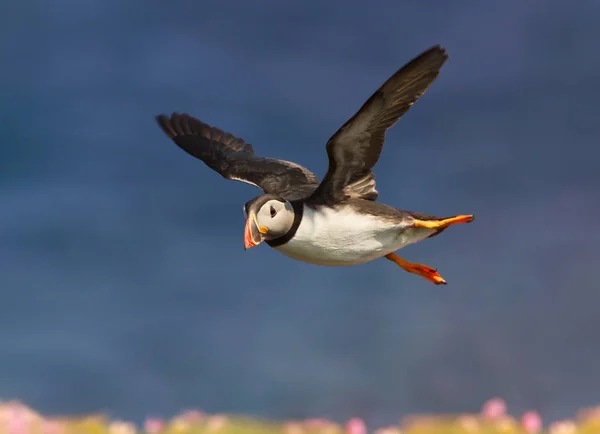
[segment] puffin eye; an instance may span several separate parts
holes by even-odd
[[[270,205],[270,214],[271,218],[274,218],[277,213],[277,212],[272,205],[271,207]]]

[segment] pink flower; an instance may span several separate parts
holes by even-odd
[[[505,401],[501,398],[496,397],[489,400],[484,403],[481,410],[483,417],[493,420],[498,420],[504,417],[506,414],[507,407]]]
[[[110,422],[108,428],[109,434],[136,434],[136,426],[132,423],[119,420],[114,421]]]
[[[52,420],[44,420],[41,424],[41,434],[59,434],[64,433],[66,429],[63,423],[58,421]]]
[[[7,434],[27,434],[32,428],[35,422],[39,422],[42,418],[37,414],[26,406],[17,402],[10,402],[5,409],[6,411],[5,417],[6,431]]]
[[[6,434],[28,434],[30,431],[30,425],[27,421],[23,419],[14,418],[9,420],[6,426]]]
[[[145,421],[144,426],[144,430],[149,434],[156,434],[160,432],[165,428],[166,424],[164,420],[157,418],[147,418]]]
[[[305,424],[313,428],[323,428],[329,425],[331,423],[327,420],[322,418],[311,418],[306,420],[305,419]]]
[[[212,432],[220,430],[227,424],[228,420],[228,418],[224,415],[219,414],[215,414],[208,417],[207,422],[207,431]]]
[[[477,417],[473,415],[469,414],[463,414],[458,417],[457,421],[460,427],[464,430],[468,432],[475,432],[479,430],[479,421]]]
[[[345,432],[347,434],[367,434],[367,429],[365,423],[362,419],[358,418],[352,418],[346,423]]]
[[[182,413],[178,416],[178,417],[185,421],[189,423],[192,423],[197,422],[201,420],[205,417],[204,413],[198,410],[189,410]]]
[[[527,433],[532,434],[539,433],[542,429],[543,426],[542,419],[539,413],[535,411],[527,411],[522,415],[521,420],[521,424],[523,428]]]
[[[375,434],[401,434],[401,431],[399,427],[389,426],[390,427],[385,427],[377,429],[374,433]]]
[[[303,429],[302,424],[301,424],[297,422],[286,422],[284,426],[284,433],[287,434],[301,434],[305,431]]]
[[[572,420],[567,419],[563,420],[552,422],[548,428],[548,432],[551,434],[575,434],[577,430],[577,424]]]

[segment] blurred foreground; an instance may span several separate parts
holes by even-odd
[[[146,419],[143,428],[129,422],[111,420],[103,415],[70,418],[66,417],[44,417],[19,402],[0,402],[0,434],[134,434],[138,433],[157,434],[199,434],[203,433],[238,434],[264,433],[303,434],[317,433],[338,434],[367,434],[367,429],[363,421],[358,418],[352,419],[343,425],[322,419],[312,419],[300,421],[272,422],[243,417],[205,414],[199,411],[189,411],[181,414],[168,421],[155,418]],[[411,416],[402,421],[400,425],[375,429],[374,434],[459,434],[528,433],[571,434],[600,434],[600,407],[584,409],[572,420],[554,421],[544,428],[540,414],[534,411],[527,412],[518,419],[507,414],[505,402],[499,398],[493,398],[484,404],[480,413],[437,416]]]

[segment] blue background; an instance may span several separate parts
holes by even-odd
[[[600,161],[598,120],[600,3],[544,0],[489,2],[309,1],[290,3],[277,1],[25,0],[0,5],[0,133],[0,398],[20,399],[44,412],[73,414],[100,411],[136,420],[148,414],[167,416],[188,407],[280,418],[324,416],[340,420],[357,415],[376,425],[392,423],[410,412],[475,411],[489,396],[503,395],[514,412],[535,406],[547,417],[562,417],[600,401],[599,355]],[[437,82],[388,135],[383,156],[376,170],[380,200],[400,208],[442,215],[474,212],[478,220],[401,251],[404,258],[437,267],[450,284],[440,288],[383,260],[348,268],[322,268],[294,261],[264,246],[244,252],[242,203],[261,192],[251,186],[225,180],[172,144],[155,123],[154,114],[184,111],[248,140],[260,154],[297,161],[322,177],[326,169],[325,142],[395,70],[422,51],[439,42],[451,55]]]

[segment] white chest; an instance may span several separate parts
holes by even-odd
[[[296,233],[289,242],[275,249],[296,260],[320,265],[337,266],[360,264],[383,256],[427,237],[432,232],[419,230],[406,229],[404,225],[390,221],[381,220],[374,216],[354,213],[347,209],[337,210],[329,208],[322,208],[316,211],[305,206],[303,217]]]

